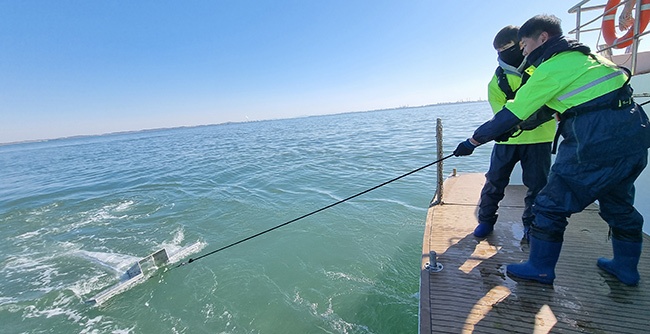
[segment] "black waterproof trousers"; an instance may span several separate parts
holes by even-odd
[[[516,163],[520,162],[522,170],[522,182],[528,189],[524,201],[524,210],[522,216],[522,221],[525,227],[530,226],[534,219],[532,208],[536,196],[546,184],[551,162],[551,143],[544,143],[519,145],[501,144],[495,144],[492,151],[489,170],[486,174],[486,181],[481,193],[478,216],[480,223],[494,224],[497,219],[498,204],[504,197],[505,188],[509,184],[511,175]]]
[[[599,204],[600,215],[609,225],[614,236],[619,240],[635,242],[641,242],[642,236],[643,217],[634,207],[635,188],[634,183],[646,166],[650,141],[650,125],[648,117],[640,106],[635,104],[617,108],[614,92],[587,103],[561,121],[559,128],[563,138],[549,176],[547,184],[537,196],[533,209],[535,219],[531,233],[536,238],[551,242],[563,241],[563,235],[567,225],[567,219],[571,214],[579,212],[595,201]]]

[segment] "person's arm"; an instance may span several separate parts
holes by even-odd
[[[559,72],[549,72],[538,68],[533,76],[517,92],[515,99],[507,102],[505,106],[489,121],[477,128],[472,137],[459,144],[454,152],[456,156],[470,155],[476,147],[492,140],[507,132],[524,120],[528,118],[548,101],[550,96],[555,96],[557,92],[563,89],[562,81],[564,76],[575,75],[570,72],[565,71],[563,67],[558,66]]]
[[[472,137],[463,142],[461,142],[453,153],[456,156],[463,156],[472,154],[475,148],[498,137],[512,128],[522,121],[510,111],[504,107],[490,120],[477,128]]]

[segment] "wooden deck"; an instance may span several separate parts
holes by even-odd
[[[608,227],[598,214],[597,207],[593,206],[570,218],[561,254],[556,269],[556,278],[553,286],[522,280],[514,280],[505,275],[505,265],[528,259],[528,246],[520,243],[523,232],[521,221],[525,188],[521,186],[509,186],[499,211],[499,217],[494,233],[482,241],[471,235],[477,223],[477,206],[484,179],[483,174],[468,174],[450,178],[444,184],[443,204],[429,208],[423,243],[420,295],[420,333],[645,333],[650,331],[650,238],[645,234],[643,254],[639,266],[641,281],[637,287],[627,287],[596,266],[596,261],[600,256],[612,257],[611,242],[607,240]],[[431,250],[435,251],[443,268],[440,272],[430,272],[424,269]]]

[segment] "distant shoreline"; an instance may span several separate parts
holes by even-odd
[[[133,130],[119,131],[97,134],[75,135],[70,136],[44,139],[37,139],[0,143],[0,147],[5,146],[14,145],[35,143],[62,140],[83,138],[88,137],[118,135],[144,132],[188,128],[222,125],[247,123],[280,120],[308,117],[314,117],[329,116],[353,113],[358,113],[382,111],[404,109],[429,107],[441,105],[447,105],[471,103],[487,102],[487,100],[467,100],[469,101],[442,102],[418,106],[411,106],[407,105],[396,107],[359,111],[353,111],[334,113],[330,114],[312,115],[297,116],[284,118],[243,121],[232,121],[220,123],[198,125],[180,126]]]

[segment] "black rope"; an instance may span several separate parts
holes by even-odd
[[[267,233],[317,213],[352,199],[369,192],[393,182],[417,172],[436,164],[454,155],[452,154],[447,156],[416,169],[397,177],[368,189],[339,201],[326,206],[286,222],[250,236],[225,246],[202,255],[195,258],[191,258],[186,262],[179,263],[178,267],[191,263],[208,256],[224,250],[239,244]]]

